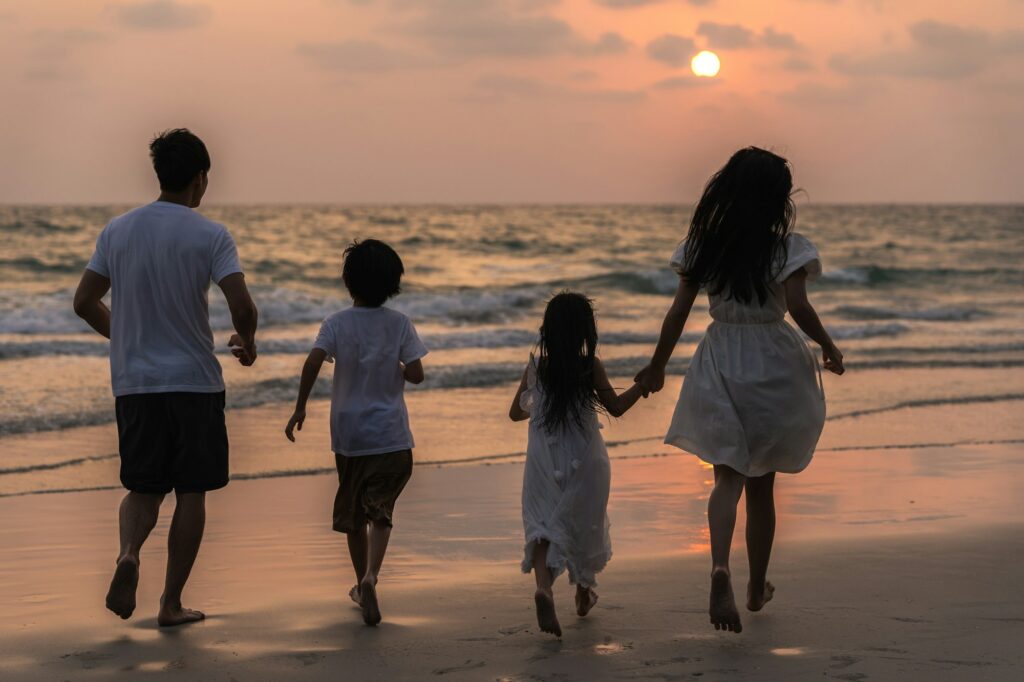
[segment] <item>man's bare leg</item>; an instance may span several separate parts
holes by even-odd
[[[708,517],[713,565],[709,611],[710,619],[716,630],[726,630],[738,633],[743,630],[734,598],[729,567],[729,556],[736,519],[736,507],[744,489],[745,477],[729,467],[722,465],[714,465],[715,485],[709,497]]]
[[[369,524],[367,543],[368,553],[368,563],[366,571],[360,583],[360,601],[363,611],[364,622],[368,625],[377,625],[381,620],[381,616],[376,591],[378,577],[386,552],[391,532],[391,526],[384,521],[372,520]]]
[[[747,513],[746,540],[750,572],[747,606],[750,611],[759,611],[774,595],[774,586],[765,578],[771,554],[776,522],[773,491],[775,473],[770,473],[760,477],[747,479],[745,488]]]
[[[360,590],[360,584],[367,571],[368,541],[367,524],[363,524],[351,532],[346,534],[347,542],[351,560],[356,577],[356,582],[348,594],[354,602],[361,605]]]
[[[106,597],[106,607],[123,619],[130,618],[136,606],[136,591],[139,578],[140,550],[158,520],[160,508],[164,495],[129,492],[122,500],[119,511],[120,548],[115,572]]]
[[[168,559],[164,593],[161,598],[161,605],[157,623],[162,627],[179,625],[201,620],[206,617],[202,612],[184,608],[181,603],[182,592],[188,579],[198,553],[205,526],[205,493],[177,493],[176,498],[177,502],[168,537]]]

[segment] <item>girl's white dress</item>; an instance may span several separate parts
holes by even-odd
[[[802,336],[784,320],[786,307],[782,282],[799,269],[805,267],[810,281],[821,275],[821,263],[817,249],[804,236],[794,233],[787,237],[787,260],[778,277],[770,285],[770,293],[765,305],[728,300],[724,295],[709,295],[711,323],[691,360],[665,442],[692,453],[711,464],[727,466],[750,478],[773,472],[796,473],[808,466],[825,422],[825,400],[817,357],[811,352]],[[686,247],[685,241],[675,252],[670,263],[677,272],[681,271]]]
[[[537,376],[536,364],[532,356],[527,369],[527,387],[520,399],[521,408],[531,413],[522,494],[522,514],[526,541],[522,569],[526,574],[533,568],[532,553],[537,540],[549,540],[547,563],[555,578],[567,569],[570,583],[588,587],[596,586],[596,574],[603,569],[611,557],[610,526],[606,511],[610,484],[610,464],[596,413],[587,414],[582,429],[573,425],[553,434],[546,431],[541,424],[540,412],[544,397]]]

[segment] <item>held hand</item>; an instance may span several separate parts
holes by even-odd
[[[289,420],[285,430],[285,435],[291,442],[295,442],[294,431],[297,428],[300,432],[306,416],[305,410],[295,410],[295,411]]]
[[[253,365],[256,360],[257,354],[255,343],[247,347],[244,343],[240,336],[236,333],[231,336],[228,342],[228,345],[232,353],[239,361],[242,365],[247,367]]]
[[[823,347],[823,364],[825,369],[841,376],[845,371],[843,364],[843,354],[834,345],[827,347]]]
[[[663,368],[658,368],[649,364],[640,371],[633,380],[641,385],[645,395],[658,392],[663,388],[665,379],[665,372]]]

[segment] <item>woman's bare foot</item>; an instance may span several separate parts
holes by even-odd
[[[370,626],[377,626],[381,621],[381,616],[374,581],[365,580],[360,583],[359,592],[361,601],[360,602],[364,623]]]
[[[139,578],[139,562],[137,558],[125,556],[118,561],[106,598],[106,607],[121,618],[126,619],[130,618],[136,607],[136,594]]]
[[[577,591],[575,597],[578,616],[585,617],[596,604],[598,600],[598,594],[591,588],[584,588],[581,586],[577,586]]]
[[[205,619],[205,614],[199,611],[182,607],[181,603],[172,604],[168,603],[161,599],[161,606],[157,620],[159,627],[171,627],[200,621]]]
[[[541,631],[553,634],[560,638],[562,635],[562,631],[556,615],[553,596],[550,590],[546,591],[538,588],[535,594],[535,602],[537,614],[538,624]]]
[[[360,592],[359,593],[360,588],[359,584],[355,584],[350,590],[349,595],[352,601],[357,605],[361,606]]]
[[[748,610],[755,612],[760,610],[772,599],[775,589],[772,583],[766,580],[761,591],[755,591],[753,586],[748,584],[748,597],[747,606]]]
[[[727,570],[719,568],[714,570],[712,574],[709,611],[710,619],[716,630],[725,630],[739,633],[743,630],[738,611],[735,603],[730,576]]]

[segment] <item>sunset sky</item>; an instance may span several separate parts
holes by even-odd
[[[154,195],[145,147],[153,133],[169,127],[189,126],[207,141],[213,158],[211,202],[461,202],[690,201],[732,150],[751,143],[788,155],[811,201],[1024,201],[1024,0],[772,0],[293,0],[273,3],[250,0],[0,0],[0,202],[138,202]],[[689,69],[690,58],[702,48],[716,51],[723,65],[717,79],[697,79]]]

